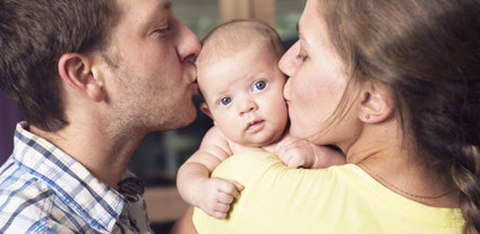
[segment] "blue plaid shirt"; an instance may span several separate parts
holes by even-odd
[[[0,169],[0,233],[106,233],[151,233],[149,226],[144,230],[139,230],[129,216],[129,202],[119,193],[104,183],[95,178],[86,168],[46,140],[35,135],[26,130],[29,126],[25,123],[19,123],[16,128],[13,153]]]

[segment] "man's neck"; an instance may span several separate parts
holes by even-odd
[[[80,163],[90,171],[96,178],[117,190],[117,184],[123,175],[134,151],[142,141],[143,137],[130,135],[122,137],[120,133],[111,131],[105,131],[105,126],[97,126],[90,123],[85,125],[71,124],[63,129],[56,132],[47,132],[30,125],[30,131],[35,134],[47,140]]]

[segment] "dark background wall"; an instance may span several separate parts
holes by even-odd
[[[8,97],[0,90],[0,165],[9,157],[12,152],[13,146],[13,136],[16,123],[21,120],[21,116],[16,108]]]

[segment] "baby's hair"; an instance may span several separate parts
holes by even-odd
[[[261,47],[270,49],[275,54],[278,59],[280,59],[284,52],[284,50],[280,36],[277,33],[271,26],[256,20],[234,20],[220,25],[211,31],[202,41],[202,49],[196,61],[207,61],[211,59],[217,59],[230,56],[253,46]]]

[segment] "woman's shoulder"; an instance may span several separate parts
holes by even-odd
[[[321,180],[330,181],[336,181],[335,177],[342,177],[356,174],[360,169],[356,166],[352,164],[348,164],[339,166],[334,166],[324,169],[300,169],[287,167],[275,156],[271,153],[259,151],[249,151],[236,154],[230,157],[219,165],[212,174],[212,177],[219,177],[234,180],[245,185],[256,182],[268,183],[272,180],[280,180],[284,183],[298,183],[300,180],[303,183],[310,181],[313,183],[317,183]]]
[[[214,175],[234,180],[245,186],[244,195],[256,197],[267,197],[279,199],[277,204],[281,204],[280,200],[285,199],[306,202],[319,207],[335,203],[340,198],[349,200],[351,211],[356,206],[360,210],[370,206],[376,207],[381,206],[383,210],[380,214],[394,213],[406,219],[423,220],[429,215],[429,220],[448,220],[450,216],[456,217],[459,209],[448,209],[426,206],[406,198],[388,189],[355,164],[338,165],[323,169],[299,169],[286,167],[275,155],[264,152],[246,152],[231,157],[218,167]],[[301,207],[309,209],[303,202],[297,209]]]
[[[245,186],[238,200],[234,204],[227,220],[217,220],[206,215],[199,210],[195,210],[194,221],[199,233],[310,233],[320,230],[331,233],[458,233],[464,223],[455,210],[433,208],[415,204],[383,187],[360,168],[353,164],[334,166],[324,169],[298,169],[285,167],[281,161],[271,154],[264,152],[246,152],[231,157],[218,166],[213,176],[223,177],[237,181]]]
[[[214,177],[220,177],[237,181],[243,184],[248,182],[258,176],[257,173],[260,173],[270,167],[275,166],[281,166],[282,163],[273,155],[269,153],[260,151],[246,151],[244,152],[235,154],[230,157],[222,162],[213,172],[211,176]]]

